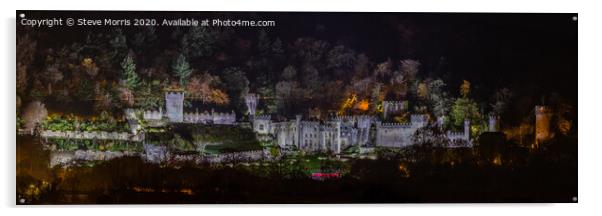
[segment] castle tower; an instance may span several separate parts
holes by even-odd
[[[437,117],[437,124],[440,129],[443,129],[443,127],[445,123],[445,116],[441,116]]]
[[[532,147],[539,147],[540,144],[548,140],[552,137],[552,134],[550,130],[550,124],[552,116],[552,112],[551,112],[550,108],[549,108],[545,106],[535,106],[535,146]]]
[[[338,154],[341,152],[341,122],[340,120],[336,120],[335,124],[336,130],[336,137],[335,146],[335,153]]]
[[[370,134],[370,129],[372,118],[369,116],[359,116],[357,122],[358,122],[357,126],[359,130],[358,132],[359,136],[359,145],[362,146],[367,144],[369,140]]]
[[[257,100],[257,96],[255,94],[251,93],[250,93],[245,96],[245,102],[248,109],[247,113],[249,114],[249,118],[252,120],[256,113]]]
[[[488,119],[488,132],[497,132],[498,130],[498,122],[499,116],[495,115],[490,115]]]
[[[464,122],[464,137],[466,141],[469,141],[470,139],[470,121],[469,119],[465,119]]]
[[[375,134],[376,132],[375,137],[375,143],[373,143],[377,146],[382,143],[381,136],[381,130],[382,122],[378,120],[375,121],[375,127],[376,129]]]
[[[384,119],[387,119],[387,116],[389,108],[389,102],[387,101],[383,101],[383,115]]]
[[[172,92],[166,92],[165,94],[166,112],[167,116],[171,122],[183,122],[183,110],[184,92],[176,92],[170,91]]]
[[[302,115],[298,114],[297,113],[295,121],[295,125],[294,138],[293,145],[295,145],[299,148],[301,148],[301,141],[302,143],[301,136],[301,123]]]

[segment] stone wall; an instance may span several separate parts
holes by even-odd
[[[204,159],[206,162],[213,163],[237,162],[246,162],[264,160],[269,160],[271,157],[268,151],[264,150],[254,150],[256,151],[251,151],[237,152],[221,154],[210,156],[205,156]]]
[[[409,123],[384,123],[376,122],[376,140],[375,142],[376,146],[391,147],[402,148],[413,144],[412,141],[412,137],[418,129],[427,126],[428,122],[428,117],[425,115],[411,115]]]
[[[184,113],[183,118],[184,123],[207,124],[233,125],[236,123],[236,114],[232,111],[231,113],[227,113],[215,112],[212,109],[211,113],[206,111],[201,113],[197,112],[191,113]]]
[[[91,132],[71,131],[55,131],[45,130],[40,133],[40,137],[47,138],[55,138],[78,139],[86,139],[109,140],[113,140],[136,141],[140,141],[144,140],[144,134],[133,134],[125,132],[115,132],[95,131]]]
[[[59,165],[64,166],[68,166],[77,161],[106,161],[122,157],[129,156],[138,156],[139,154],[134,152],[130,152],[124,151],[126,152],[117,151],[119,152],[105,151],[81,150],[75,151],[55,151],[50,153],[50,166],[53,167]]]
[[[389,147],[393,147],[400,148],[408,146],[412,144],[411,136],[417,131],[418,127],[414,127],[410,124],[402,124],[386,123],[384,124],[377,124],[376,129],[376,146]]]

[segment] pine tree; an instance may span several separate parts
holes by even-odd
[[[180,86],[184,87],[187,85],[188,81],[188,77],[191,75],[192,71],[189,64],[186,59],[186,57],[182,54],[181,53],[174,64],[173,64],[172,68],[175,74],[179,79]]]
[[[133,59],[131,55],[129,55],[122,61],[121,65],[123,70],[123,79],[127,88],[131,90],[136,89],[138,86],[140,82],[138,75],[136,73],[136,66]]]

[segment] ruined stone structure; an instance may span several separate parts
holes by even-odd
[[[546,141],[552,138],[552,133],[550,129],[551,120],[552,116],[552,112],[550,108],[545,106],[535,106],[535,146],[532,147],[539,147],[541,143]]]

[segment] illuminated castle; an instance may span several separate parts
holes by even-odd
[[[359,115],[351,116],[336,116],[324,121],[311,121],[303,120],[301,115],[296,115],[295,120],[275,121],[268,115],[255,116],[255,108],[257,97],[253,95],[245,98],[252,126],[254,131],[262,140],[267,141],[271,140],[276,144],[282,148],[289,149],[298,149],[308,151],[315,151],[339,153],[344,149],[351,146],[358,146],[362,147],[375,146],[402,148],[413,144],[412,138],[416,131],[428,125],[428,116],[419,114],[411,115],[409,123],[383,123],[374,116]],[[470,121],[466,120],[463,132],[448,132],[446,135],[449,140],[454,143],[461,143],[464,145],[455,145],[452,147],[470,147]],[[391,102],[385,102],[388,113],[401,111],[405,106],[403,102]],[[375,132],[371,136],[371,131]]]

